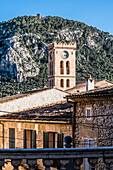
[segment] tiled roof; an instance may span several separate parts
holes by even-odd
[[[12,100],[25,97],[30,95],[34,95],[32,94],[37,93],[51,89],[52,88],[44,88],[40,89],[35,89],[21,94],[11,95],[13,96],[8,96],[1,98],[0,99],[0,103],[6,102]]]
[[[95,89],[98,88],[109,86],[108,84],[110,84],[112,87],[113,83],[113,82],[112,82],[108,80],[104,80],[106,79],[101,80],[97,79],[99,80],[94,80],[94,85]],[[65,90],[65,91],[70,93],[72,90],[72,94],[74,89],[79,89],[81,87],[86,87],[86,81],[82,81],[84,82],[80,82],[76,83],[76,86],[72,88]]]
[[[77,93],[69,95],[68,95],[64,98],[68,98],[69,100],[69,98],[71,99],[74,98],[72,99],[77,98],[90,97],[90,96],[94,97],[95,95],[95,97],[102,96],[113,96],[113,86],[107,86],[107,87],[96,89],[88,91]]]
[[[60,102],[62,103],[58,103],[50,105],[44,107],[40,107],[33,109],[25,111],[13,113],[1,116],[0,115],[0,119],[4,118],[7,119],[19,119],[24,120],[22,119],[31,120],[38,120],[55,121],[64,121],[71,122],[72,115],[73,109],[73,104],[65,102]]]

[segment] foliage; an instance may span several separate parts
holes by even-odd
[[[47,65],[47,44],[48,44],[54,41],[60,42],[67,42],[67,43],[76,41],[77,45],[76,58],[77,58],[76,63],[77,78],[77,82],[81,81],[85,81],[88,75],[88,74],[92,74],[94,79],[104,79],[105,77],[109,80],[113,81],[113,36],[106,32],[101,31],[94,27],[88,26],[83,23],[76,21],[60,18],[62,17],[50,17],[52,16],[43,17],[40,19],[36,16],[21,16],[23,17],[18,17],[8,21],[0,23],[0,36],[2,41],[8,38],[15,36],[19,37],[19,41],[23,47],[28,50],[31,57],[26,58],[26,62],[30,63],[32,58],[37,65],[40,70],[38,75],[35,77],[27,77],[25,81],[21,83],[17,82],[14,80],[10,80],[11,78],[9,75],[9,79],[6,79],[2,76],[5,76],[5,72],[3,75],[3,70],[1,70],[2,74],[1,75],[1,86],[0,84],[1,92],[1,97],[5,96],[8,94],[12,95],[17,93],[18,91],[23,92],[36,88],[41,88],[47,85],[47,70],[48,72]],[[24,68],[24,62],[20,64],[26,72]],[[4,45],[5,52],[7,53],[7,47]],[[0,53],[0,57],[4,57],[1,55]],[[26,70],[29,71],[31,70]],[[15,78],[17,77],[12,77]]]

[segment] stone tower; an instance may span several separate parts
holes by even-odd
[[[76,43],[68,43],[70,44],[64,43],[60,43],[54,42],[48,45],[48,79],[49,87],[53,87],[64,90],[74,87],[76,83],[76,59],[75,55],[76,49]]]

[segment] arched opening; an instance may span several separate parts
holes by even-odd
[[[70,64],[68,60],[66,63],[66,74],[70,74]]]
[[[50,64],[50,75],[53,75],[53,61],[51,61]]]
[[[60,81],[60,87],[62,87],[63,89],[64,85],[64,80],[62,78]]]
[[[50,64],[49,70],[50,68],[49,72],[50,70],[49,74],[51,75],[51,61]]]
[[[51,63],[51,75],[53,75],[53,60]]]
[[[66,87],[70,87],[70,80],[68,78],[66,81]]]
[[[60,74],[64,74],[64,62],[62,61],[60,61]]]

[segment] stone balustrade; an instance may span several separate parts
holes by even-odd
[[[18,168],[21,164],[22,160],[26,160],[26,164],[28,165],[30,170],[33,170],[36,164],[38,159],[42,159],[43,161],[43,165],[44,165],[46,170],[50,170],[52,168],[50,167],[55,167],[60,170],[63,170],[70,169],[70,160],[72,161],[74,166],[73,169],[80,170],[81,165],[82,165],[84,157],[85,158],[87,158],[89,163],[91,167],[91,170],[95,170],[97,168],[95,168],[99,158],[102,158],[104,162],[106,169],[106,170],[110,170],[111,165],[113,162],[113,147],[96,147],[94,148],[63,148],[41,149],[0,149],[0,168],[1,170],[3,166],[6,159],[10,159],[12,164],[14,168],[14,170],[18,170],[20,168]]]

